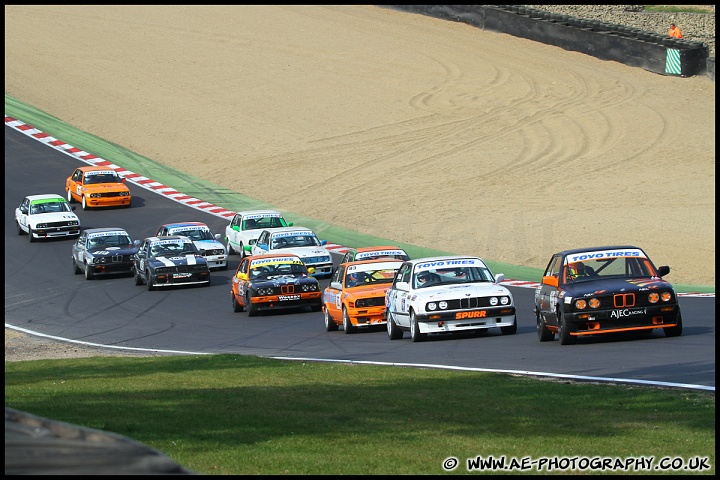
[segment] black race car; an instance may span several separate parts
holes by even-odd
[[[553,340],[557,332],[561,345],[574,344],[579,337],[617,332],[642,331],[662,328],[667,337],[682,335],[682,318],[677,296],[671,284],[662,278],[670,272],[669,266],[656,267],[643,250],[635,246],[621,245],[574,249],[555,253],[550,260],[541,281],[535,292],[534,305],[538,337],[541,342]]]
[[[207,261],[201,254],[191,239],[184,236],[175,235],[164,237],[147,237],[141,243],[138,239],[134,242],[140,247],[133,257],[133,272],[136,285],[147,285],[148,290],[154,290],[155,288],[182,285],[210,285],[210,273]]]
[[[72,247],[71,254],[74,274],[84,273],[86,279],[90,280],[97,276],[115,274],[132,274],[133,257],[138,249],[130,235],[123,228],[106,228],[96,228],[83,230]]]

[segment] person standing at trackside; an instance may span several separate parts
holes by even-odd
[[[677,38],[682,39],[683,37],[681,30],[677,27],[675,23],[671,23],[670,25],[670,29],[668,33],[669,36]]]

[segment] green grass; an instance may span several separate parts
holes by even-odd
[[[681,5],[645,5],[645,12],[674,13],[701,13],[714,14],[715,10],[713,5],[691,5],[687,6]]]
[[[511,375],[410,368],[276,360],[237,355],[209,355],[132,358],[102,357],[67,360],[42,360],[5,363],[5,405],[9,407],[51,419],[122,434],[161,451],[188,469],[206,474],[443,474],[442,461],[454,455],[461,463],[452,473],[468,473],[465,462],[478,456],[499,458],[586,457],[681,457],[686,460],[706,456],[712,468],[702,473],[715,474],[715,393],[598,384],[549,381]],[[595,471],[578,473],[628,473]],[[516,470],[511,473],[534,473]]]

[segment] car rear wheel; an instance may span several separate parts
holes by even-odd
[[[234,312],[242,312],[245,310],[244,309],[243,305],[238,302],[234,292],[231,292],[232,302],[232,304]]]
[[[253,317],[257,315],[258,309],[257,307],[252,304],[250,295],[248,294],[246,297],[246,306],[248,314],[249,317]]]
[[[674,327],[663,328],[664,332],[667,337],[674,337],[682,335],[682,319],[681,314],[682,313],[678,312],[677,325]]]
[[[395,340],[403,338],[403,332],[401,328],[396,324],[394,319],[392,315],[388,312],[386,312],[386,324],[388,336],[390,340]]]
[[[413,342],[419,342],[425,340],[427,335],[426,333],[421,333],[420,330],[418,321],[415,315],[414,311],[411,311],[410,316],[410,328],[411,338]]]
[[[324,309],[324,319],[326,331],[337,331],[338,329],[338,325],[331,318],[329,314],[328,309],[326,306]]]
[[[538,338],[540,342],[545,342],[550,341],[554,339],[554,334],[548,329],[544,319],[538,309],[536,316],[536,327]]]
[[[574,345],[577,341],[577,337],[570,335],[571,330],[565,319],[561,314],[558,323],[558,332],[560,339],[560,345]]]
[[[94,274],[93,267],[89,265],[86,264],[85,267],[85,276],[86,280],[90,280],[94,279]]]
[[[355,332],[355,328],[352,324],[345,308],[344,307],[342,312],[343,316],[343,327],[344,331],[346,334],[350,334]]]

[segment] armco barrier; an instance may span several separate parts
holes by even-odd
[[[392,5],[384,7],[465,23],[483,29],[527,39],[590,55],[601,59],[614,61],[664,75],[687,77],[709,72],[709,63],[713,63],[711,77],[714,82],[714,58],[709,62],[709,49],[706,44],[674,38],[621,25],[556,14],[519,5]]]

